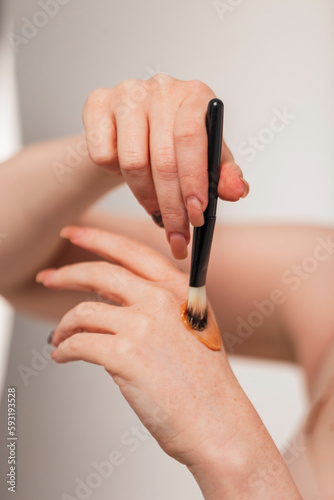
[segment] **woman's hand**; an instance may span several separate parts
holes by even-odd
[[[197,80],[189,81],[178,80],[163,74],[158,74],[148,80],[126,80],[111,89],[97,89],[90,94],[84,106],[83,118],[90,157],[95,164],[103,166],[115,173],[121,174],[140,203],[159,225],[164,225],[174,257],[181,259],[186,257],[189,240],[189,221],[195,226],[202,226],[204,213],[208,200],[207,149],[207,137],[205,121],[208,102],[215,96],[212,90],[205,84]],[[222,152],[221,175],[218,191],[220,197],[225,200],[234,201],[247,195],[249,188],[225,143]]]
[[[66,314],[55,329],[52,342],[57,347],[51,356],[58,363],[81,359],[104,366],[119,386],[124,396],[165,451],[172,456],[184,462],[188,461],[188,452],[216,436],[217,429],[213,423],[225,378],[231,376],[224,351],[211,351],[198,341],[182,324],[180,309],[187,296],[188,283],[187,276],[165,258],[142,244],[121,236],[90,228],[68,227],[62,231],[61,236],[69,239],[74,244],[114,262],[81,263],[39,273],[37,280],[49,288],[94,291],[104,298],[124,306],[122,307],[101,302],[83,302]]]
[[[90,228],[67,227],[60,234],[79,247],[86,249],[114,262],[79,263],[54,270],[47,270],[40,272],[36,280],[53,289],[88,290],[96,292],[105,299],[118,303],[124,307],[101,302],[83,302],[66,314],[55,329],[52,343],[57,347],[51,357],[58,363],[81,359],[104,366],[119,386],[124,396],[143,422],[167,453],[180,461],[190,464],[193,451],[221,441],[218,437],[222,429],[230,428],[223,439],[231,438],[236,429],[232,414],[228,415],[226,398],[230,391],[230,382],[233,378],[224,351],[210,351],[182,324],[180,308],[187,298],[188,277],[165,258],[142,244],[121,236]]]
[[[83,302],[67,313],[57,326],[51,343],[56,347],[51,356],[58,364],[76,360],[83,360],[103,366],[118,385],[125,398],[164,450],[171,456],[189,467],[207,500],[263,499],[270,500],[281,498],[301,500],[283,460],[257,414],[232,373],[224,350],[214,351],[207,348],[184,325],[180,316],[180,309],[187,296],[187,276],[166,259],[144,245],[124,237],[99,230],[71,226],[64,229],[61,235],[76,245],[114,262],[80,263],[42,271],[35,279],[49,288],[91,291],[97,292],[101,297],[120,305],[97,302]],[[269,467],[276,473],[270,478],[265,491],[256,489],[254,478]]]

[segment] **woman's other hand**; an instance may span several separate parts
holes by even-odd
[[[90,94],[84,106],[83,117],[89,154],[93,162],[109,169],[116,174],[121,174],[139,202],[153,218],[157,224],[165,227],[166,235],[175,258],[182,259],[187,256],[187,246],[190,240],[189,221],[194,226],[202,226],[204,213],[208,200],[207,149],[207,137],[205,121],[208,102],[216,96],[207,85],[198,80],[182,81],[163,74],[158,74],[148,80],[128,79],[110,89],[97,89]],[[247,195],[249,188],[238,165],[234,161],[233,156],[224,142],[222,154],[221,175],[218,191],[219,197],[225,200],[234,201]]]

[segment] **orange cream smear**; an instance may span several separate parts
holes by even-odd
[[[198,340],[211,350],[220,350],[222,343],[221,337],[216,323],[213,317],[212,311],[208,310],[208,322],[206,328],[202,331],[197,331],[191,328],[188,322],[187,317],[187,301],[181,307],[181,318],[183,322],[186,327],[192,334],[196,336]]]

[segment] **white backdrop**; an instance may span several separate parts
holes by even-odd
[[[251,185],[251,196],[237,204],[220,204],[219,218],[225,222],[250,222],[273,221],[333,224],[334,178],[331,153],[334,110],[333,39],[334,4],[329,0],[254,0],[220,3],[230,6],[227,10],[217,10],[217,2],[209,0],[171,0],[162,3],[151,0],[85,1],[69,0],[44,26],[35,31],[28,41],[18,47],[17,59],[24,139],[28,141],[71,134],[81,129],[81,108],[88,93],[95,88],[113,86],[125,78],[145,78],[159,70],[181,79],[200,79],[210,85],[225,104],[225,137]],[[27,490],[16,498],[38,498],[59,499],[63,493],[73,494],[76,476],[83,480],[92,470],[91,462],[101,460],[119,444],[120,436],[138,422],[105,374],[93,367],[82,364],[61,366],[39,360],[40,371],[24,384],[18,370],[19,365],[32,367],[42,355],[50,325],[35,322],[17,316],[7,382],[20,387],[20,482]],[[241,383],[279,446],[283,447],[300,420],[305,404],[302,375],[290,365],[253,362],[235,359],[232,364]],[[92,492],[91,498],[144,499],[193,499],[201,497],[191,478],[183,468],[163,455],[152,439],[144,440],[136,453],[126,455],[126,462],[100,487]],[[126,189],[121,188],[117,194],[105,198],[102,203],[103,208],[124,213],[143,213]],[[15,32],[22,34],[26,20],[33,21],[41,7],[35,0],[18,0],[13,7],[16,21]],[[37,469],[39,474],[38,482],[34,481]]]
[[[0,162],[4,161],[11,156],[18,150],[21,140],[20,136],[19,115],[17,97],[17,88],[15,78],[15,64],[14,53],[8,45],[6,37],[6,31],[13,29],[10,20],[5,24],[5,20],[1,20],[1,27],[3,31],[0,30],[0,108],[1,112],[0,127]],[[10,342],[10,335],[13,324],[13,312],[9,304],[0,295],[0,400],[4,383],[8,359],[8,353]],[[0,232],[5,238],[0,240],[0,245],[5,243],[6,239],[0,228]]]

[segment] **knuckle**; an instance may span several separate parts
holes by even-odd
[[[113,270],[115,271],[109,275],[109,279],[108,290],[111,294],[116,291],[121,291],[126,289],[129,285],[130,281],[126,272],[121,272],[117,270]]]
[[[98,306],[99,302],[91,302],[87,301],[79,304],[73,309],[73,316],[76,320],[80,320],[94,315],[98,312],[99,307]]]
[[[111,166],[118,167],[118,160],[117,149],[114,145],[109,143],[109,141],[100,131],[96,130],[86,134],[86,141],[88,149],[89,156],[93,163],[100,166]]]
[[[190,80],[188,83],[192,90],[193,91],[198,91],[201,95],[203,92],[204,91],[208,91],[212,93],[212,89],[206,84],[200,80],[194,79],[195,80]]]
[[[165,227],[166,226],[176,228],[173,230],[177,230],[175,229],[180,226],[182,227],[186,227],[188,221],[187,218],[187,214],[185,208],[173,207],[169,207],[162,211],[162,215]]]
[[[160,162],[159,162],[155,165],[154,170],[157,175],[157,178],[162,181],[172,181],[176,179],[177,177],[177,169],[175,168],[169,168],[169,166],[164,163]]]
[[[171,305],[173,301],[173,293],[165,288],[161,288],[157,287],[155,291],[154,296],[155,303],[158,308],[162,310],[168,310],[168,309]]]
[[[72,332],[78,325],[78,323],[83,317],[85,315],[83,311],[83,303],[81,303],[76,306],[64,316],[63,321],[63,330],[66,332]]]
[[[92,105],[95,107],[96,106],[103,106],[105,105],[107,101],[109,101],[111,89],[103,88],[98,88],[89,93],[84,108],[84,110],[86,106],[89,107]]]
[[[207,171],[203,172],[195,171],[194,170],[190,171],[188,169],[182,170],[180,170],[178,176],[181,183],[187,186],[191,189],[191,192],[195,194],[194,191],[199,188],[199,189],[203,191],[206,187],[207,175]]]
[[[107,166],[113,164],[115,161],[115,156],[108,152],[104,151],[100,149],[95,148],[90,150],[90,157],[93,162],[97,165],[102,166]]]
[[[138,174],[142,173],[146,170],[148,165],[146,160],[137,156],[134,152],[130,150],[124,156],[124,157],[121,162],[121,169],[127,174],[136,176]]]
[[[171,150],[161,147],[156,151],[156,157],[152,163],[152,166],[157,175],[163,180],[173,180],[177,177],[178,171],[175,156]]]
[[[135,357],[137,350],[136,344],[134,342],[127,338],[122,338],[120,337],[117,342],[115,348],[115,352],[116,356],[122,360],[128,361],[133,359]]]
[[[190,121],[184,122],[175,128],[174,133],[174,139],[176,143],[183,145],[193,145],[203,133],[204,127],[203,122],[197,119],[193,119]]]
[[[137,333],[138,333],[142,336],[147,334],[148,333],[150,329],[151,319],[149,316],[142,314],[138,314],[136,317],[136,327]]]
[[[162,143],[157,145],[154,149],[154,156],[156,157],[156,161],[159,162],[159,161],[163,163],[164,164],[171,165],[176,167],[176,160],[174,148],[172,143],[170,144]]]
[[[60,325],[63,329],[65,326],[65,329],[70,322],[71,322],[73,317],[77,317],[77,313],[76,310],[81,304],[81,303],[77,305],[74,308],[69,311],[65,313],[60,322],[59,327]]]
[[[128,78],[130,79],[124,79],[121,83],[120,85],[121,89],[127,93],[129,92],[136,86],[141,82],[141,80]]]
[[[63,329],[65,336],[69,336],[69,335],[82,332],[82,330],[79,325],[77,321],[76,322],[74,318],[71,318],[65,325]]]
[[[67,338],[62,344],[63,344],[63,348],[69,349],[73,354],[78,354],[80,351],[81,343],[80,336],[78,335],[71,335],[73,336]]]
[[[155,86],[157,85],[162,88],[166,87],[168,85],[172,84],[175,80],[175,79],[168,75],[163,73],[156,73],[156,74],[152,76],[149,80],[149,82]]]

